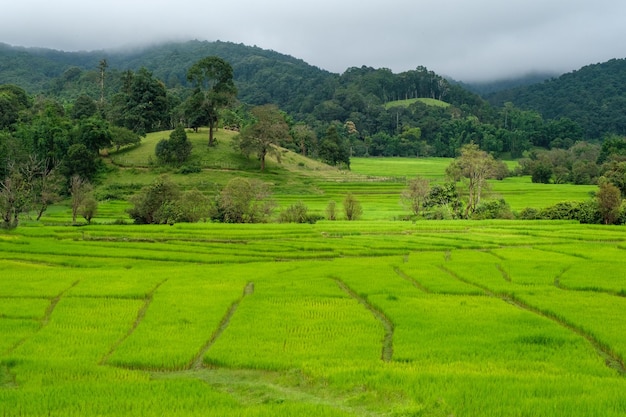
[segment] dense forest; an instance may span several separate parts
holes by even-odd
[[[600,177],[610,177],[626,192],[624,159],[626,60],[615,60],[585,68],[539,84],[494,93],[486,99],[424,67],[396,74],[387,68],[351,67],[342,74],[329,73],[295,58],[259,48],[225,42],[190,42],[159,45],[135,51],[60,52],[55,50],[18,48],[0,44],[0,174],[5,177],[11,170],[10,164],[34,155],[49,168],[53,166],[68,179],[76,175],[90,180],[98,172],[98,151],[108,147],[134,146],[145,133],[182,126],[196,130],[199,126],[224,127],[242,132],[241,150],[263,158],[276,144],[336,166],[349,167],[351,156],[429,156],[456,157],[463,145],[472,144],[498,158],[521,158],[519,174],[531,175],[535,182],[596,183]],[[161,162],[180,161],[179,152],[186,153],[184,141],[177,140],[159,146]],[[281,126],[281,139],[264,137],[250,146],[250,132],[264,125]],[[181,149],[171,148],[179,142]]]

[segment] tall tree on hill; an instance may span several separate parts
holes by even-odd
[[[102,59],[99,63],[98,67],[100,72],[100,91],[101,89],[100,103],[101,107],[104,103],[105,80],[106,71],[106,68],[108,68],[108,63],[106,59]]]
[[[215,145],[213,133],[218,124],[218,113],[220,109],[226,106],[233,100],[236,95],[237,91],[233,81],[233,71],[232,67],[228,62],[216,56],[209,56],[197,62],[190,67],[187,73],[187,79],[205,91],[202,107],[206,113],[206,117],[209,127],[209,146]]]
[[[276,157],[280,163],[280,151],[278,147],[281,142],[286,139],[291,139],[289,132],[289,127],[286,122],[284,116],[275,105],[265,105],[253,108],[251,112],[256,119],[252,124],[245,127],[238,138],[240,150],[245,154],[256,153],[261,163],[261,171],[265,170],[265,159],[268,153]]]
[[[136,74],[129,70],[122,74],[123,91],[113,96],[109,117],[116,125],[129,129],[143,136],[147,133],[159,130],[169,125],[167,92],[163,83],[154,77],[152,73],[145,68],[141,68]]]

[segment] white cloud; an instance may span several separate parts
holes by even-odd
[[[626,3],[621,0],[510,0],[506,2],[499,0],[422,0],[418,1],[396,0],[363,2],[359,0],[325,0],[296,2],[289,0],[210,2],[195,0],[112,0],[105,2],[70,0],[46,1],[24,0],[3,5],[0,41],[14,45],[48,47],[66,50],[87,50],[129,46],[169,40],[199,39],[231,41],[271,49],[303,59],[311,64],[339,73],[352,66],[386,67],[398,72],[424,65],[437,72],[463,80],[517,75],[534,70],[554,70],[565,72],[587,64],[626,56],[626,50],[621,45],[626,33],[626,26],[619,21],[626,15]]]

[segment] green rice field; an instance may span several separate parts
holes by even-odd
[[[100,224],[81,227],[27,222],[13,231],[0,234],[0,416],[594,416],[626,416],[626,331],[626,229],[561,222],[475,221],[408,222],[373,220],[308,224],[227,225],[206,223],[151,226]]]

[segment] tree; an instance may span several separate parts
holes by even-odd
[[[97,106],[94,100],[90,97],[86,95],[80,95],[74,102],[73,106],[71,110],[71,117],[76,120],[93,117],[97,112]]]
[[[64,158],[62,168],[63,173],[67,178],[71,178],[72,176],[77,175],[82,178],[91,179],[95,176],[99,168],[97,157],[91,152],[87,148],[84,144],[74,144],[69,147],[67,151],[67,156]]]
[[[156,156],[161,162],[179,165],[185,162],[191,154],[192,146],[191,142],[189,142],[184,128],[180,124],[175,130],[171,132],[169,140],[162,139],[157,145],[155,151]]]
[[[20,214],[26,211],[29,204],[30,191],[30,187],[23,174],[12,162],[9,168],[9,173],[0,183],[0,212],[2,219],[2,228],[11,229],[18,226]]]
[[[304,123],[297,123],[293,128],[291,134],[302,156],[306,156],[310,153],[312,149],[316,147],[317,143],[317,138],[314,131]]]
[[[22,166],[23,177],[29,186],[30,196],[30,209],[36,210],[37,214],[36,220],[40,220],[43,214],[47,209],[49,205],[59,200],[64,180],[52,162],[46,159],[41,159],[34,155],[30,155],[28,159]]]
[[[100,72],[100,88],[101,92],[100,99],[100,105],[102,106],[104,103],[105,81],[106,70],[108,67],[108,63],[106,59],[102,59],[99,63],[98,67]]]
[[[161,224],[171,223],[173,213],[171,209],[175,203],[180,197],[180,189],[168,176],[160,176],[154,180],[151,184],[145,187],[137,194],[131,197],[131,202],[134,206],[128,210],[129,215],[134,219],[135,223],[144,224],[163,223]]]
[[[326,210],[327,219],[332,221],[336,220],[337,216],[336,211],[336,201],[334,200],[330,200],[327,205]]]
[[[116,147],[116,151],[119,151],[121,147],[138,145],[141,141],[141,137],[136,133],[126,128],[117,126],[111,126],[110,129],[111,137],[111,141],[112,145]]]
[[[274,206],[268,186],[259,180],[236,177],[229,181],[219,194],[217,202],[217,212],[215,218],[226,223],[258,223],[266,221],[271,213]]]
[[[346,219],[350,221],[359,219],[363,212],[361,204],[358,200],[352,193],[348,193],[345,198],[343,202],[343,206]]]
[[[70,183],[71,206],[72,212],[72,223],[76,225],[76,219],[79,211],[89,196],[93,189],[91,185],[87,179],[82,178],[78,175],[71,176]]]
[[[415,216],[419,215],[430,189],[430,185],[428,179],[417,177],[408,181],[407,186],[402,193],[401,198],[405,206],[411,210]]]
[[[143,136],[147,133],[162,129],[164,125],[169,125],[167,92],[164,83],[154,78],[152,73],[145,68],[141,68],[136,74],[129,70],[122,75],[123,88],[121,92],[114,96],[109,110],[109,119],[118,126],[125,127]]]
[[[79,213],[90,225],[92,219],[97,214],[98,204],[97,200],[92,196],[87,196],[83,201],[79,209]]]
[[[426,209],[435,209],[435,213],[429,213],[428,217],[434,219],[439,219],[458,218],[462,208],[462,203],[459,198],[459,194],[455,182],[449,182],[442,185],[436,184],[432,186],[422,206]]]
[[[245,127],[238,137],[239,147],[243,154],[256,153],[261,165],[261,171],[264,171],[266,155],[271,153],[280,163],[280,150],[278,147],[281,142],[287,138],[290,139],[289,129],[284,116],[275,105],[265,105],[253,108],[251,111],[256,120],[251,124]]]
[[[103,149],[111,145],[111,135],[110,126],[108,122],[97,117],[90,117],[80,121],[74,130],[74,143],[84,144],[89,151],[95,155],[99,154],[99,149]]]
[[[201,107],[204,111],[209,127],[209,146],[214,146],[214,140],[213,133],[218,124],[218,113],[220,109],[228,105],[236,95],[236,88],[233,81],[233,70],[230,64],[221,58],[214,56],[210,56],[202,59],[191,66],[187,73],[187,79],[195,84],[197,88],[204,89],[204,100]]]
[[[336,126],[332,125],[328,128],[325,136],[322,140],[319,147],[319,156],[322,161],[330,165],[343,165],[349,168],[350,164],[349,152],[344,140],[340,136]]]
[[[476,209],[480,203],[483,190],[487,187],[487,180],[493,176],[496,169],[496,162],[493,156],[479,149],[478,145],[471,143],[461,147],[461,154],[450,164],[446,170],[447,175],[457,181],[463,178],[467,180],[468,196],[468,202],[465,211],[465,217],[468,218]]]
[[[614,224],[618,218],[622,201],[620,189],[611,183],[606,181],[599,184],[599,189],[596,194],[596,199],[598,204],[598,208],[602,217],[604,224]]]

